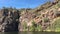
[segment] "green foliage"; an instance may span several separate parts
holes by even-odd
[[[60,7],[60,3],[56,6]]]
[[[60,31],[60,18],[58,19],[54,22],[54,29],[58,31]]]
[[[45,21],[43,22],[48,22],[50,20],[47,18],[42,19]]]
[[[40,31],[41,29],[41,25],[39,24],[35,24],[34,20],[32,23],[32,26],[30,27],[30,31]]]
[[[37,31],[41,31],[41,25],[37,25],[36,30]]]
[[[32,25],[33,26],[27,26],[27,23],[25,22],[23,23],[23,27],[24,29],[22,30],[27,31],[40,31],[41,29],[41,25],[40,24],[36,24],[33,20]]]
[[[28,30],[27,29],[27,23],[25,21],[23,25],[24,31]]]
[[[36,26],[37,26],[33,20],[32,25],[30,28],[30,31],[35,31]]]
[[[60,17],[58,20],[57,18],[54,22],[53,20],[53,24],[50,26],[49,30],[57,32],[60,32]]]

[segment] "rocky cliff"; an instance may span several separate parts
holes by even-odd
[[[60,0],[53,0],[55,1],[51,2],[50,1],[34,9],[26,8],[28,9],[20,9],[12,8],[8,8],[2,7],[4,8],[0,9],[0,32],[7,32],[20,31],[45,31],[50,30],[48,31],[52,30],[50,31],[56,31],[53,29],[54,25],[53,27],[54,22],[56,19],[56,18],[60,17]]]
[[[9,8],[4,8],[0,10],[0,32],[8,32],[12,31],[10,32],[14,31],[18,31],[18,25],[19,21],[18,21],[20,16],[19,15],[19,11],[15,9]]]
[[[20,28],[18,28],[20,32],[21,31],[47,31],[47,30],[51,31],[55,31],[55,30],[51,28],[54,28],[52,21],[54,21],[55,18],[60,17],[60,0],[55,0],[52,2],[48,2],[36,8],[31,10],[27,10],[27,9],[21,12],[20,16],[21,16],[19,19],[20,24],[19,25]]]

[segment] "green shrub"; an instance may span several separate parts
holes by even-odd
[[[59,2],[58,7],[60,7],[60,3]]]
[[[32,26],[30,27],[30,31],[40,31],[41,29],[41,25],[39,24],[35,24],[34,20],[32,23]]]
[[[48,22],[50,20],[47,18],[42,19],[45,21],[43,22]]]
[[[28,30],[27,29],[27,23],[25,21],[23,25],[24,31]]]
[[[56,19],[52,25],[53,26],[51,26],[53,31],[60,31],[60,18],[58,19]]]

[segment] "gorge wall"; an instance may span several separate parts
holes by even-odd
[[[4,8],[0,10],[0,32],[8,32],[12,31],[10,32],[14,31],[18,31],[18,27],[19,21],[18,21],[20,16],[19,15],[19,11],[14,9],[14,10],[10,8],[8,9],[9,8]]]
[[[4,8],[0,9],[0,32],[12,32],[17,31],[15,32],[20,31],[43,31],[47,29],[47,27],[52,26],[53,25],[52,20],[53,22],[55,18],[60,17],[60,0],[57,0],[53,2],[48,2],[45,4],[34,9],[26,8],[28,9],[20,9],[12,8],[8,8],[2,7]]]

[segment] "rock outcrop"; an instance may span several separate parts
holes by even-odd
[[[9,9],[1,9],[0,14],[1,14],[0,19],[0,32],[9,32],[18,31],[18,26],[19,20],[18,22],[19,18],[19,11],[18,10],[14,10],[10,11]]]
[[[35,26],[34,27],[37,25],[40,25],[41,27],[42,32],[43,31],[47,29],[47,27],[51,26],[51,22],[54,21],[52,20],[60,16],[60,11],[58,5],[58,3],[60,6],[59,1],[60,3],[60,0],[56,0],[53,2],[48,2],[45,4],[39,7],[32,10],[26,11],[25,12],[23,11],[21,12],[21,16],[19,20],[20,24],[18,29],[20,30],[18,31],[25,31],[23,30],[27,31],[30,31],[29,27],[30,29],[30,26],[34,25],[31,23],[34,21],[35,22]],[[23,23],[26,23],[27,27],[26,25],[26,30],[25,30],[24,26],[25,27]],[[28,27],[28,24],[32,24],[30,25]],[[22,15],[22,13],[23,13],[23,14]],[[32,28],[33,28],[33,27],[32,26]],[[35,31],[35,30],[34,29],[34,31]]]

